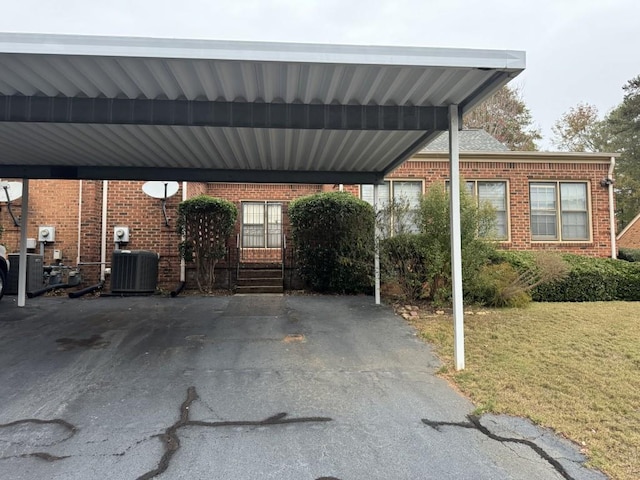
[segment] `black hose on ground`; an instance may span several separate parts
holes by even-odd
[[[34,291],[28,292],[27,293],[28,298],[33,298],[41,295],[55,289],[68,288],[70,288],[74,286],[67,283],[60,283],[62,284],[58,284],[48,285],[49,286]]]
[[[184,288],[186,284],[186,282],[185,281],[181,281],[177,287],[172,291],[171,292],[171,297],[175,297],[181,293]]]
[[[94,285],[72,292],[68,294],[69,298],[78,298],[86,294],[92,293],[103,288],[104,284],[104,282],[100,282],[99,284]]]

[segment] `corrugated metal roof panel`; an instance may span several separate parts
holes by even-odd
[[[525,68],[524,52],[484,50],[296,44],[0,33],[0,96],[24,96],[188,100],[355,105],[444,106],[458,103],[463,111],[483,99]],[[376,172],[387,173],[422,146],[435,132],[346,130],[331,124],[336,130],[291,130],[220,127],[100,124],[24,123],[26,117],[0,123],[0,176],[4,165],[160,167],[225,170]]]

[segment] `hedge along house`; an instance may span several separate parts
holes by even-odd
[[[461,116],[521,72],[525,66],[524,53],[512,51],[319,45],[19,34],[1,34],[0,47],[0,177],[25,179],[22,214],[18,306],[25,304],[29,178],[51,179],[166,180],[187,181],[379,184],[390,173],[442,131],[449,130],[452,191],[452,241],[457,364],[462,369],[462,299],[459,231],[458,166],[458,133]]]

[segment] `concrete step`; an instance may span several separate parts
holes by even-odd
[[[240,268],[239,271],[238,279],[244,279],[267,278],[278,278],[282,279],[282,268],[255,269],[257,268]]]
[[[283,280],[281,276],[270,278],[237,278],[237,286],[282,286]]]
[[[284,289],[282,285],[276,286],[263,286],[265,285],[259,286],[237,286],[235,293],[240,294],[249,294],[272,293],[283,293]]]

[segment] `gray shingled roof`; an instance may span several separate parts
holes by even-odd
[[[495,151],[509,151],[509,148],[484,130],[461,130],[459,133],[459,145],[460,151],[486,151],[490,152]],[[448,152],[448,132],[443,132],[430,143],[421,151],[425,152]]]

